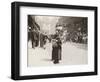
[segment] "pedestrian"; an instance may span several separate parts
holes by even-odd
[[[55,51],[57,44],[55,38],[54,40],[53,38],[52,43],[52,59],[53,61],[55,56],[55,52],[56,50]]]
[[[61,61],[61,41],[58,37],[57,39],[53,40],[52,51],[52,59],[54,64],[60,63],[59,62],[60,59]]]
[[[52,59],[54,64],[55,64],[59,63],[58,54],[58,46],[56,40],[53,41],[52,50]]]
[[[38,43],[36,42],[38,42],[38,38],[36,30],[32,30],[31,33],[32,44],[32,48],[33,48],[37,47]]]
[[[62,50],[62,43],[60,39],[61,38],[57,38],[58,52],[59,60],[63,59],[62,58],[61,56]]]

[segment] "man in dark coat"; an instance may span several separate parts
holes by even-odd
[[[32,46],[32,48],[36,48],[34,47],[38,46],[38,35],[36,31],[34,30],[32,30],[31,33]]]

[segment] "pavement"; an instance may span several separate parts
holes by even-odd
[[[70,42],[63,43],[62,46],[62,60],[58,63],[60,64],[54,64],[52,60],[51,62],[52,52],[52,43],[48,43],[45,45],[45,49],[38,47],[37,46],[34,50],[31,46],[31,42],[29,42],[28,45],[28,65],[29,67],[38,66],[48,66],[63,65],[79,65],[88,64],[88,49],[86,44],[82,44]]]

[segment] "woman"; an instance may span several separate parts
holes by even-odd
[[[57,38],[58,52],[59,60],[61,60],[61,58],[62,46],[61,47],[62,43],[60,39],[61,38]]]
[[[53,40],[52,51],[52,59],[54,64],[60,63],[59,62],[60,59],[61,61],[61,42],[60,38],[56,38],[58,39]]]

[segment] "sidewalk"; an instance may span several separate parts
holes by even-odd
[[[87,60],[88,62],[87,57],[88,59],[88,55],[87,52],[88,54],[86,47],[85,49],[83,48],[79,48],[82,47],[86,46],[84,45],[80,45],[76,43],[72,43],[69,42],[62,44],[62,59],[59,64],[56,65],[72,65],[87,64],[88,63]],[[30,48],[28,48],[28,66],[55,66],[51,60],[52,54],[52,45],[53,44],[50,43],[46,44],[46,49],[40,48],[38,47],[34,49]]]

